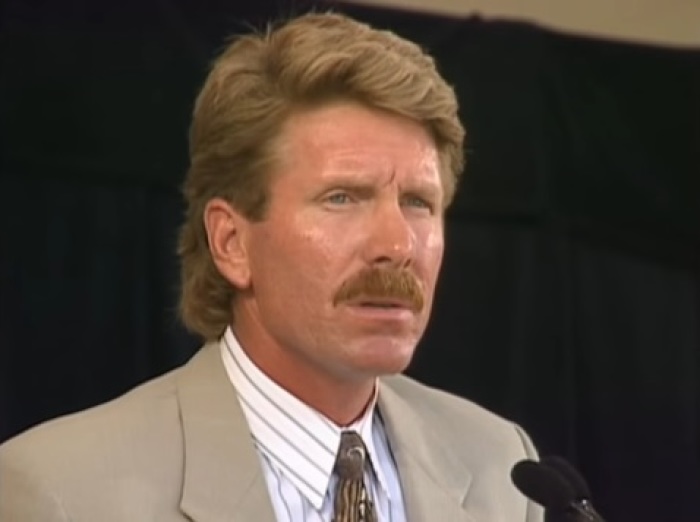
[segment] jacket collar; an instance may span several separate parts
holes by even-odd
[[[276,522],[275,514],[270,500],[259,457],[251,439],[243,412],[223,366],[217,343],[211,343],[204,346],[180,372],[177,384],[184,438],[184,481],[180,507],[183,512],[196,522],[221,522],[233,520],[254,520],[258,522]]]
[[[259,457],[251,439],[243,412],[223,366],[217,343],[208,343],[178,372],[177,386],[184,441],[184,479],[180,509],[195,522],[229,522],[235,513],[235,519],[269,522],[276,521]],[[392,385],[392,378],[382,379],[378,402],[379,409],[399,472],[408,519],[412,522],[431,522],[437,519],[458,522],[476,522],[465,507],[472,475],[458,462],[435,434],[435,427],[425,425],[419,414]]]
[[[446,520],[457,522],[474,522],[475,518],[469,512],[467,507],[467,496],[472,480],[472,474],[459,462],[436,434],[441,427],[426,425],[417,410],[402,397],[392,385],[394,377],[381,380],[378,404],[390,444],[399,472],[408,521],[425,522],[436,520]]]

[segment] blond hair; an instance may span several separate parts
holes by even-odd
[[[432,59],[416,45],[388,31],[380,31],[342,15],[313,13],[296,18],[273,30],[238,38],[217,58],[196,101],[190,133],[190,166],[183,189],[187,207],[185,222],[181,230],[178,252],[181,260],[181,286],[180,313],[185,326],[208,340],[218,339],[232,319],[232,302],[236,290],[218,271],[210,255],[203,216],[207,202],[216,197],[223,198],[250,220],[264,219],[271,168],[275,160],[275,145],[282,126],[293,112],[334,100],[348,100],[408,117],[423,124],[434,139],[439,155],[446,206],[452,199],[463,165],[463,147],[464,131],[457,114],[458,108],[454,91],[440,76]]]

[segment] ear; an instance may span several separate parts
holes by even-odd
[[[205,208],[203,217],[208,239],[209,248],[214,262],[222,276],[238,289],[245,289],[249,287],[251,275],[247,249],[247,240],[250,223],[247,218],[237,211],[227,202],[220,198],[214,198],[208,202]]]

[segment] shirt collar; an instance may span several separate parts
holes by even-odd
[[[389,496],[389,489],[380,465],[373,437],[379,382],[375,385],[375,393],[363,416],[350,426],[341,428],[326,417],[303,402],[273,381],[256,366],[241,347],[231,329],[227,328],[220,342],[221,355],[228,375],[236,390],[252,436],[258,448],[310,502],[316,509],[320,510],[330,483],[342,431],[356,430],[361,436],[369,454],[372,468],[381,488]]]

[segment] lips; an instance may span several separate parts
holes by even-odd
[[[408,303],[392,302],[370,301],[363,301],[353,305],[357,306],[366,307],[389,308],[387,309],[394,308],[410,308],[410,305]]]
[[[407,310],[417,312],[415,303],[408,300],[393,298],[374,298],[362,297],[364,298],[354,299],[346,303],[348,306],[371,310],[371,309],[386,310]]]

